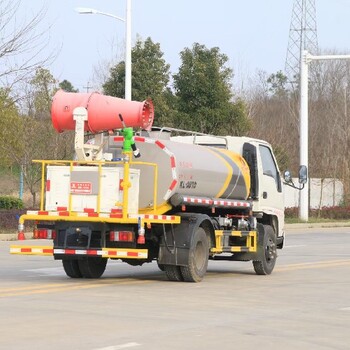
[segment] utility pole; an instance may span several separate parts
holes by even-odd
[[[83,86],[84,89],[86,89],[87,94],[92,87],[90,84],[89,80],[87,83],[87,86]]]

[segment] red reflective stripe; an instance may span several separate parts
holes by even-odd
[[[46,253],[53,253],[53,249],[51,248],[45,248],[41,250],[43,251],[41,252]]]
[[[64,250],[64,254],[70,255],[74,255],[76,252],[76,250],[66,249]]]
[[[127,252],[127,256],[131,256],[135,257],[138,256],[138,252]]]
[[[89,217],[98,217],[98,213],[95,212],[91,213],[89,211],[88,216]]]
[[[97,252],[99,251],[95,250],[87,250],[87,255],[97,255]]]
[[[118,137],[114,137],[114,141],[117,142],[123,142],[124,141],[124,137],[120,136],[116,136]]]
[[[62,211],[58,213],[60,217],[61,216],[69,216],[69,212],[67,211]]]
[[[67,207],[62,207],[58,206],[57,209],[57,211],[67,211]]]
[[[171,163],[171,167],[174,168],[176,167],[175,162],[175,158],[173,155],[170,159]]]
[[[38,215],[48,215],[48,211],[38,211]]]
[[[27,252],[25,253],[32,252],[32,248],[21,248],[21,252]]]
[[[84,208],[84,213],[90,213],[96,211],[92,208]]]
[[[122,211],[122,209],[112,208],[111,211],[111,213],[121,213]]]
[[[46,183],[46,191],[49,192],[50,190],[50,180],[47,180]]]
[[[117,256],[117,251],[107,251],[107,255],[110,255]]]
[[[156,142],[155,140],[155,144],[159,146],[157,147],[161,147],[159,148],[163,149],[165,148],[165,145],[161,143],[161,142],[157,140]]]
[[[145,142],[145,138],[144,137],[140,137],[136,136],[134,138],[135,141],[140,142]]]
[[[177,183],[177,180],[173,180],[169,188],[171,191],[174,189]]]
[[[110,218],[122,218],[122,213],[113,213],[115,214],[110,214]]]

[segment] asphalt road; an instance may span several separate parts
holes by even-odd
[[[350,228],[306,229],[289,231],[285,248],[280,252],[275,270],[271,276],[258,276],[254,274],[251,263],[211,261],[205,280],[198,284],[169,282],[154,262],[137,268],[115,261],[109,261],[106,272],[100,280],[74,280],[66,277],[59,261],[55,261],[50,257],[28,256],[12,256],[8,253],[10,242],[0,242],[0,349],[27,349],[44,350],[68,349],[85,350],[150,349],[154,350],[237,349],[309,349],[350,349]],[[37,241],[22,241],[21,244],[40,243]]]

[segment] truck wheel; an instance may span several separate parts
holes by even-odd
[[[64,270],[67,276],[73,278],[81,278],[83,277],[78,264],[78,260],[68,259],[63,259],[62,262]]]
[[[184,279],[181,272],[180,267],[175,265],[162,265],[166,274],[167,278],[171,281],[184,281]]]
[[[81,260],[78,260],[79,268],[83,277],[86,278],[97,278],[101,277],[105,270],[107,262],[106,258],[97,257],[93,257],[91,258],[85,258]]]
[[[189,261],[188,266],[181,266],[181,272],[185,282],[200,282],[203,278],[207,270],[209,253],[209,246],[207,237],[206,233],[203,228],[199,227],[195,232],[192,241],[189,254]]]
[[[259,260],[253,261],[254,269],[257,275],[266,275],[271,274],[274,268],[276,262],[277,256],[276,236],[274,231],[272,227],[268,225],[258,225],[258,254]]]

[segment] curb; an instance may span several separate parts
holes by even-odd
[[[350,221],[344,221],[342,222],[335,222],[307,223],[303,223],[285,224],[285,227],[284,225],[285,230],[297,230],[301,229],[318,228],[326,228],[345,227],[350,227]]]

